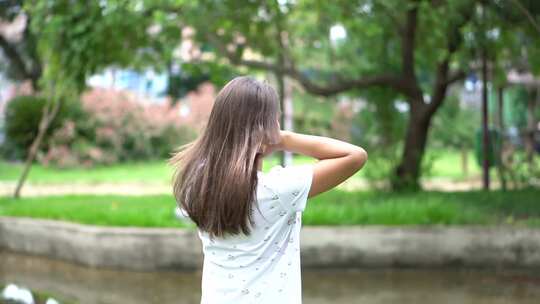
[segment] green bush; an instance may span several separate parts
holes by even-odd
[[[93,90],[82,96],[80,100],[67,100],[62,103],[58,113],[48,129],[36,158],[43,165],[61,168],[82,166],[89,167],[99,164],[109,164],[126,161],[160,159],[169,157],[171,152],[177,147],[194,139],[197,133],[189,127],[179,124],[176,109],[166,105],[146,104],[126,93],[103,90]],[[46,100],[36,96],[19,96],[9,101],[6,108],[5,139],[0,152],[6,160],[22,160],[26,158],[28,149],[37,134],[42,113]]]
[[[150,145],[153,150],[153,155],[158,158],[169,158],[173,150],[179,146],[189,142],[196,138],[197,135],[195,131],[186,126],[181,127],[167,126],[156,136],[150,137]]]
[[[180,123],[178,111],[168,103],[158,104],[150,102],[132,93],[112,90],[98,89],[92,89],[81,95],[80,107],[84,113],[84,119],[66,119],[61,126],[52,132],[48,142],[49,146],[45,153],[38,155],[38,159],[42,165],[59,168],[78,167],[91,167],[95,165],[108,165],[119,162],[144,161],[169,157],[171,152],[177,147],[194,139],[196,135],[194,130]]]
[[[9,101],[6,108],[5,117],[5,142],[2,148],[2,154],[5,158],[13,160],[20,160],[26,157],[28,149],[36,136],[38,132],[39,125],[46,102],[44,98],[36,96],[18,96]],[[48,145],[48,140],[53,131],[61,126],[64,120],[68,118],[75,120],[80,119],[83,112],[78,102],[63,102],[55,118],[51,123],[44,138],[41,150],[46,150]]]

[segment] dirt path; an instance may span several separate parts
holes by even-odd
[[[170,186],[166,184],[125,183],[101,183],[97,184],[26,184],[21,191],[21,196],[26,197],[33,196],[56,195],[79,194],[89,194],[102,195],[107,194],[130,195],[135,195],[170,194],[172,191]],[[0,182],[0,196],[12,195],[15,188],[15,183]]]
[[[130,183],[107,183],[85,184],[78,183],[70,184],[32,184],[28,183],[23,188],[21,194],[24,197],[51,195],[88,194],[102,195],[107,194],[130,195],[140,195],[171,194],[172,190],[170,185],[166,184]],[[423,182],[423,186],[425,190],[449,191],[464,191],[481,189],[481,180],[454,181],[447,179],[431,179]],[[370,185],[365,180],[349,180],[338,186],[338,188],[348,191],[362,190],[369,189]],[[16,186],[14,182],[0,182],[0,196],[11,196]],[[496,183],[492,188],[497,188]]]

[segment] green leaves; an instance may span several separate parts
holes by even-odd
[[[149,45],[149,41],[146,34],[146,30],[151,20],[134,11],[128,1],[107,1],[104,6],[97,1],[75,1],[59,0],[57,1],[30,1],[26,3],[25,9],[32,18],[31,30],[38,34],[38,50],[44,64],[44,70],[42,82],[45,88],[53,86],[59,95],[69,92],[76,94],[84,89],[86,78],[90,75],[109,65],[130,65],[139,54],[138,50]]]

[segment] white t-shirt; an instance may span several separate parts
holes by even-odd
[[[206,232],[198,231],[203,247],[204,258],[202,278],[202,291],[201,304],[236,304],[253,303],[262,304],[266,303],[299,304],[302,300],[301,285],[300,246],[299,242],[302,212],[304,211],[313,176],[313,165],[305,164],[284,167],[277,165],[267,173],[258,170],[257,202],[260,212],[255,205],[253,214],[254,226],[249,237],[242,234],[231,237],[210,239]]]

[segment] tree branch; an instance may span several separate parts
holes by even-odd
[[[288,63],[281,65],[265,61],[244,59],[234,52],[229,51],[219,40],[215,35],[209,34],[208,39],[215,45],[219,52],[227,58],[233,64],[261,70],[269,71],[274,73],[286,75],[298,81],[303,87],[307,91],[313,94],[323,96],[329,96],[344,92],[354,88],[362,88],[374,85],[386,86],[391,87],[401,92],[405,92],[409,89],[403,79],[393,74],[384,74],[369,76],[365,76],[354,79],[343,79],[340,77],[332,77],[336,81],[324,85],[316,83],[297,69],[291,58],[287,58]]]
[[[395,28],[400,32],[402,31],[402,25],[399,19],[399,18],[389,11],[390,10],[387,5],[384,1],[380,2],[381,1],[374,1],[373,3],[373,7],[376,8],[376,7],[380,7],[382,11],[389,19]]]
[[[37,39],[35,35],[30,28],[31,20],[31,16],[27,14],[27,19],[25,28],[23,34],[23,38],[25,42],[24,46],[30,62],[29,73],[30,73],[30,77],[34,91],[39,91],[39,80],[42,74],[42,62],[37,50]]]
[[[536,22],[534,18],[528,10],[517,0],[513,0],[514,4],[518,7],[519,11],[525,16],[538,33],[540,33],[540,25]]]
[[[431,102],[427,109],[428,115],[432,115],[442,103],[446,96],[446,92],[449,85],[465,77],[466,75],[465,71],[459,70],[451,75],[449,75],[449,66],[451,58],[458,49],[461,44],[463,39],[460,33],[460,28],[468,22],[472,17],[474,10],[467,6],[464,8],[463,19],[452,28],[448,34],[449,39],[447,45],[447,53],[445,57],[437,66],[436,78],[433,87]]]
[[[417,5],[415,5],[407,11],[406,22],[403,30],[402,31],[402,63],[403,73],[406,78],[410,78],[415,77],[415,70],[414,66],[415,60],[414,61],[415,42],[417,23],[417,17],[418,9]]]
[[[20,77],[27,79],[31,79],[31,74],[28,70],[21,56],[13,45],[6,40],[4,36],[0,34],[0,46],[3,50],[5,55],[10,61],[15,68]]]
[[[436,110],[442,103],[446,95],[446,91],[448,86],[448,72],[450,57],[449,53],[444,60],[437,66],[436,78],[430,104],[429,103],[427,111],[432,115]]]
[[[450,85],[458,81],[466,79],[467,73],[465,70],[460,69],[460,70],[449,72],[449,75],[446,80],[446,85]]]
[[[408,96],[407,101],[415,106],[424,106],[422,91],[418,83],[415,72],[415,56],[417,23],[418,7],[418,2],[414,0],[408,2],[414,4],[406,11],[406,19],[404,27],[400,30],[401,41],[402,77],[402,88],[401,92]]]
[[[323,96],[328,96],[343,92],[355,88],[363,88],[376,85],[379,86],[388,86],[402,92],[406,90],[405,86],[402,79],[392,74],[384,74],[368,76],[364,76],[356,79],[344,80],[325,85],[320,85],[314,82],[307,77],[296,70],[286,73],[290,76],[300,82],[307,92]]]

